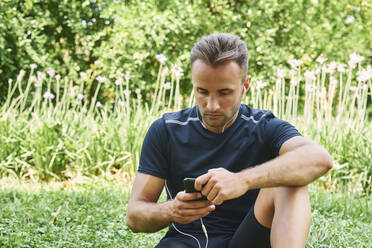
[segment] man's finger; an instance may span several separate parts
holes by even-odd
[[[188,201],[200,199],[202,196],[202,194],[197,192],[195,193],[187,193],[184,191],[183,191],[179,193],[178,199],[182,201]]]
[[[207,174],[204,174],[196,178],[195,184],[194,186],[196,190],[201,191],[203,186],[203,185],[207,183],[211,176],[211,174],[209,173],[205,173]]]

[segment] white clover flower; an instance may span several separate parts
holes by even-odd
[[[105,24],[108,25],[110,24],[110,21],[109,20],[105,20]]]
[[[119,86],[120,85],[123,83],[123,78],[121,77],[117,77],[116,82],[115,80],[115,85]]]
[[[13,81],[13,79],[9,79],[8,82],[10,85]]]
[[[305,80],[312,81],[316,79],[316,76],[315,71],[311,70],[306,70],[304,74]]]
[[[350,24],[354,22],[355,20],[354,16],[348,16],[345,21],[346,24]]]
[[[107,81],[107,78],[106,78],[102,76],[98,76],[96,79],[97,81],[103,83]]]
[[[51,68],[48,68],[47,72],[50,77],[53,77],[55,74],[55,70]]]
[[[172,73],[175,75],[176,79],[178,79],[182,77],[184,75],[183,70],[181,67],[175,67],[172,69]]]
[[[102,106],[101,102],[99,101],[97,101],[96,106],[97,108],[98,106],[98,108]]]
[[[262,50],[262,49],[259,45],[256,49],[257,52],[261,52]]]
[[[85,107],[81,109],[81,111],[82,113],[86,113],[87,111],[87,107],[86,109]]]
[[[357,80],[361,82],[366,82],[372,78],[372,69],[370,68],[366,69],[363,69],[357,72]]]
[[[43,98],[48,99],[54,99],[55,97],[56,96],[52,93],[50,92],[46,92],[43,94]]]
[[[124,90],[123,92],[126,97],[129,97],[131,93],[131,91],[129,90]]]
[[[125,106],[125,102],[121,100],[118,100],[118,104],[120,107],[124,107]]]
[[[58,73],[55,77],[58,82],[61,78],[61,77]]]
[[[164,84],[164,88],[167,90],[169,90],[171,87],[171,82],[168,82]]]
[[[296,70],[292,69],[289,71],[289,73],[292,77],[295,76],[296,72]]]
[[[163,54],[159,54],[155,56],[158,61],[160,64],[164,64],[167,60],[167,59]]]
[[[77,97],[79,100],[83,100],[84,99],[84,95],[80,93],[77,95]]]
[[[298,68],[303,62],[302,60],[292,59],[288,61],[288,62],[291,66],[293,69],[298,69]]]
[[[137,94],[141,94],[141,90],[139,88],[135,90],[136,95]]]
[[[84,80],[88,79],[87,78],[87,73],[85,72],[80,72],[80,77]]]
[[[355,53],[353,53],[349,55],[350,59],[348,62],[348,63],[351,68],[355,68],[357,64],[363,61],[364,59],[364,57],[359,55]]]
[[[85,27],[87,24],[88,23],[84,20],[82,20],[82,25]]]
[[[30,64],[30,68],[33,70],[37,68],[37,65],[35,64]]]
[[[276,73],[278,78],[284,78],[286,74],[286,71],[283,69],[277,69],[277,73]]]
[[[340,73],[341,71],[341,73],[346,71],[345,66],[346,68],[346,64],[340,63],[339,65],[338,63],[337,69]]]
[[[35,79],[35,84],[33,85],[37,88],[41,86],[42,85],[41,81],[37,79],[36,81]]]
[[[17,77],[17,81],[21,81],[25,75],[26,73],[26,71],[22,69]]]
[[[324,58],[322,54],[316,59],[316,62],[320,63],[321,64],[322,64],[329,59],[325,58]]]

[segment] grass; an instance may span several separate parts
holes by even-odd
[[[2,179],[0,195],[0,247],[7,247],[153,247],[161,238],[166,230],[151,234],[144,234],[132,233],[125,225],[126,208],[129,198],[129,185],[122,180],[106,180],[101,177],[78,182],[46,183],[25,183],[18,180]],[[372,212],[370,206],[372,202],[370,197],[356,192],[326,191],[314,184],[310,188],[313,216],[310,236],[306,247],[372,247],[371,233]]]

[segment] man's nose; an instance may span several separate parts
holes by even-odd
[[[215,111],[219,110],[220,106],[217,98],[213,96],[209,96],[207,102],[207,106],[206,106],[208,111],[211,112],[217,112]]]

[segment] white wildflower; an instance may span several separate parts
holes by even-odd
[[[107,78],[106,78],[102,76],[98,76],[96,79],[97,81],[103,83],[107,81]]]
[[[31,76],[29,80],[31,81],[29,82],[36,82],[37,78],[35,76]]]
[[[124,107],[125,106],[125,102],[121,100],[118,100],[118,104],[120,107]]]
[[[129,81],[132,77],[129,71],[127,70],[125,74],[125,76],[124,76],[126,81]]]
[[[257,52],[261,52],[262,50],[262,48],[258,46],[256,49]]]
[[[55,77],[58,82],[61,78],[61,75],[57,74]]]
[[[298,69],[298,68],[303,62],[302,60],[292,59],[288,61],[288,62],[291,66],[293,69]]]
[[[363,69],[357,72],[357,80],[361,82],[366,82],[372,78],[372,69],[370,68],[366,69]]]
[[[351,53],[353,54],[350,54],[350,61],[349,59],[348,63],[351,68],[355,68],[357,64],[364,60],[364,57],[359,55],[355,53]]]
[[[356,86],[352,86],[350,87],[350,91],[352,91],[354,93],[356,93],[358,89],[358,87]]]
[[[87,73],[83,72],[80,72],[80,77],[84,80],[88,79],[87,78]]]
[[[338,80],[334,77],[331,77],[330,80],[330,84],[334,86],[336,86],[338,84]]]
[[[174,67],[172,70],[173,74],[175,75],[176,79],[178,79],[182,77],[184,75],[183,70],[181,67]]]
[[[316,76],[315,71],[311,70],[306,70],[304,74],[305,80],[310,81],[312,81],[316,79]]]
[[[84,99],[84,95],[80,93],[77,95],[77,97],[79,100],[83,100]]]
[[[354,22],[355,20],[354,16],[348,16],[345,21],[346,24],[350,24]]]
[[[267,85],[267,83],[260,80],[257,81],[257,87],[256,85],[257,89],[261,90],[265,88]]]
[[[340,63],[339,65],[338,63],[337,70],[342,73],[346,71],[345,66],[346,68],[346,64]]]
[[[297,86],[301,80],[301,78],[293,77],[290,82],[292,85]]]
[[[37,65],[35,64],[30,64],[30,68],[33,70],[37,68]]]
[[[138,94],[136,95],[141,94],[141,90],[139,88],[135,90],[135,93]]]
[[[321,64],[322,64],[329,59],[325,58],[324,58],[322,54],[316,59],[316,62],[320,63]]]
[[[284,78],[286,74],[286,72],[283,68],[283,70],[281,69],[277,69],[277,73],[276,73],[278,78]]]
[[[55,70],[51,68],[48,68],[47,72],[50,77],[53,77],[55,74]]]
[[[37,72],[37,76],[39,80],[42,80],[46,78],[46,74],[42,72]]]
[[[22,69],[17,77],[17,81],[21,81],[25,75],[26,73],[26,71]]]
[[[120,85],[123,83],[123,78],[121,77],[117,77],[116,82],[115,80],[115,85],[119,86]]]
[[[96,107],[101,107],[102,105],[100,101],[98,101],[97,100]]]
[[[169,82],[165,83],[164,86],[165,90],[169,90],[171,87],[171,83]]]
[[[43,95],[44,98],[47,99],[54,99],[55,97],[55,95],[53,93],[49,92],[45,92]]]
[[[123,92],[126,97],[129,97],[131,93],[131,91],[129,90],[124,90]]]
[[[164,78],[167,76],[168,76],[169,72],[169,70],[167,66],[165,66],[161,72],[161,77]]]
[[[12,84],[13,80],[14,79],[9,79],[8,82],[10,84]]]
[[[167,60],[167,59],[163,54],[159,54],[155,56],[158,61],[160,64],[164,64]]]

